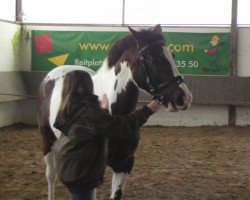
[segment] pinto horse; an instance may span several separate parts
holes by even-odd
[[[156,25],[152,29],[137,31],[129,27],[130,34],[115,43],[111,48],[107,57],[104,61],[102,67],[95,73],[91,70],[87,68],[79,66],[62,66],[49,72],[44,79],[41,84],[39,92],[39,110],[38,117],[39,129],[43,139],[43,147],[44,157],[46,165],[46,176],[48,183],[48,199],[54,200],[54,186],[56,178],[56,165],[55,158],[52,147],[56,139],[60,137],[61,132],[55,128],[53,126],[61,100],[61,93],[63,86],[63,80],[66,73],[73,70],[84,70],[89,72],[92,76],[94,84],[94,93],[100,97],[106,94],[109,100],[109,112],[113,115],[123,115],[132,112],[136,108],[140,88],[150,94],[154,98],[159,99],[168,110],[174,112],[187,109],[191,106],[192,95],[185,83],[182,76],[178,73],[171,51],[166,46],[160,25]],[[111,199],[118,200],[122,198],[122,194],[128,177],[132,170],[134,163],[134,154],[139,142],[139,130],[133,130],[135,132],[131,138],[119,140],[119,141],[110,139],[109,144],[108,165],[112,168],[113,172],[111,194]]]

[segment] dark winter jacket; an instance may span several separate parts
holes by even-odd
[[[85,189],[87,190],[92,189],[102,184],[102,180],[107,160],[108,150],[108,138],[119,139],[129,137],[132,133],[146,122],[149,116],[153,114],[149,108],[145,106],[141,109],[139,109],[130,114],[123,116],[112,116],[105,110],[100,107],[96,96],[93,95],[82,100],[68,113],[63,121],[56,121],[54,125],[56,128],[62,131],[61,137],[54,144],[53,149],[56,155],[58,175],[62,182],[73,192]]]

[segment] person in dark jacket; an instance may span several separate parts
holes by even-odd
[[[59,178],[69,191],[70,200],[90,200],[94,199],[94,189],[102,184],[105,168],[107,162],[108,148],[108,138],[120,139],[128,137],[133,134],[133,130],[137,129],[144,124],[151,115],[159,109],[160,102],[156,100],[130,114],[123,116],[111,116],[108,112],[108,100],[105,94],[101,103],[97,96],[93,94],[93,83],[90,75],[86,72],[77,70],[67,73],[64,78],[62,94],[62,99],[54,126],[62,132],[60,137],[53,146],[53,150],[56,156],[56,164]]]

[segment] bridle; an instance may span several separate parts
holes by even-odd
[[[139,53],[138,51],[139,57],[140,67],[142,70],[143,74],[145,74],[145,81],[148,86],[148,90],[147,92],[153,96],[153,99],[157,99],[165,105],[167,105],[169,102],[171,97],[174,92],[184,80],[183,81],[183,76],[177,76],[173,78],[169,81],[163,82],[156,86],[153,83],[152,85],[152,81],[150,78],[149,72],[147,68],[147,66],[145,62],[145,57],[144,52],[149,46],[149,45],[145,45],[145,46],[141,48],[139,46]],[[160,92],[164,89],[173,85],[174,85],[173,89],[171,90],[169,94],[165,95],[161,95]],[[159,41],[154,43],[150,45],[150,46],[158,44],[160,44],[164,45],[164,41],[160,41],[162,40]]]

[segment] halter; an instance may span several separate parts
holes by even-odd
[[[156,86],[153,85],[151,80],[150,79],[149,73],[145,63],[145,58],[143,52],[150,46],[146,45],[144,47],[140,48],[139,49],[139,53],[138,51],[140,63],[140,67],[145,75],[145,81],[148,86],[149,90],[148,92],[153,96],[153,99],[157,99],[161,102],[166,105],[169,103],[170,99],[170,98],[174,92],[184,80],[183,81],[183,76],[177,76],[172,79],[169,81],[164,82]],[[168,95],[160,95],[159,93],[164,89],[172,85],[175,84],[175,86]],[[160,44],[164,44],[164,41],[161,40],[152,44],[150,45]]]

